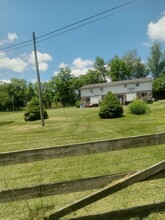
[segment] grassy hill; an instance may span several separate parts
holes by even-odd
[[[66,144],[86,142],[91,141],[108,139],[131,136],[165,132],[165,110],[165,102],[156,102],[153,104],[149,105],[151,109],[151,113],[147,115],[135,116],[137,115],[131,115],[128,111],[128,106],[124,106],[125,117],[114,119],[100,119],[98,115],[99,108],[86,108],[82,109],[74,108],[68,108],[54,109],[48,110],[49,119],[45,120],[46,127],[42,127],[40,121],[30,122],[25,122],[23,119],[23,112],[12,112],[0,113],[0,127],[1,131],[0,140],[1,145],[0,148],[0,152],[28,149],[51,146],[57,146]]]
[[[121,118],[105,120],[98,117],[98,108],[79,109],[75,108],[56,109],[48,110],[49,119],[45,121],[46,126],[42,127],[40,121],[32,122],[27,122],[23,121],[23,112],[16,112],[0,113],[0,151],[2,152],[53,146],[65,145],[66,144],[100,140],[139,135],[165,132],[165,102],[156,102],[150,106],[152,112],[147,115],[136,116],[132,115],[128,112],[128,106],[124,106],[125,116]],[[153,164],[165,159],[165,145],[153,146],[145,148],[140,148],[89,155],[80,156],[73,158],[66,158],[46,161],[42,161],[25,164],[21,164],[10,166],[0,167],[1,178],[0,179],[0,186],[1,190],[32,185],[37,185],[45,183],[62,181],[95,176],[125,172],[135,170],[143,169]],[[91,214],[105,212],[112,210],[150,203],[154,202],[165,201],[165,179],[159,179],[136,184],[123,191],[119,192],[84,209],[77,211],[75,215],[69,216],[71,217]],[[0,204],[0,219],[6,220],[9,219],[40,219],[72,201],[74,201],[91,193],[93,191],[84,191],[86,192],[73,193],[62,195],[11,203]],[[165,219],[165,213],[160,212],[156,214],[151,214],[143,219]]]

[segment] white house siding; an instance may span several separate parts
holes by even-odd
[[[84,101],[88,104],[90,105],[97,104],[101,101],[106,94],[110,91],[114,94],[118,95],[118,96],[121,100],[123,103],[132,101],[133,99],[137,97],[147,99],[152,99],[152,79],[150,78],[148,79],[139,79],[123,81],[109,83],[105,83],[90,85],[85,86],[80,89],[81,93],[81,97],[82,101]],[[88,103],[85,101],[88,100]]]

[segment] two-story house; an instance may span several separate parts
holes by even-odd
[[[120,81],[111,82],[94,84],[86,85],[80,88],[81,98],[81,100],[86,107],[91,106],[98,106],[99,102],[101,102],[106,94],[106,93],[110,91],[117,96],[121,103],[122,104],[126,104],[137,98],[144,100],[148,102],[152,102],[153,97],[152,94],[152,83],[153,79],[151,78],[138,78],[140,79],[135,79]]]

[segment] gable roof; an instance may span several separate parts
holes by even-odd
[[[153,78],[149,77],[145,78],[141,78],[128,80],[118,81],[111,82],[101,83],[93,84],[85,85],[80,88],[80,90],[84,89],[88,89],[102,87],[107,87],[117,85],[122,85],[134,83],[147,82],[152,82],[153,80]]]

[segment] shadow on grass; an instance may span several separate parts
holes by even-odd
[[[154,214],[158,213],[163,215],[165,212],[165,202],[160,202],[162,203],[146,205],[137,207],[133,207],[128,209],[118,210],[107,213],[90,216],[85,216],[76,218],[68,219],[71,220],[109,220],[107,219],[114,220],[128,220],[134,218],[140,220],[150,215],[151,214],[156,213]]]
[[[8,125],[9,124],[14,123],[14,121],[6,121],[4,122],[0,122],[0,126]]]

